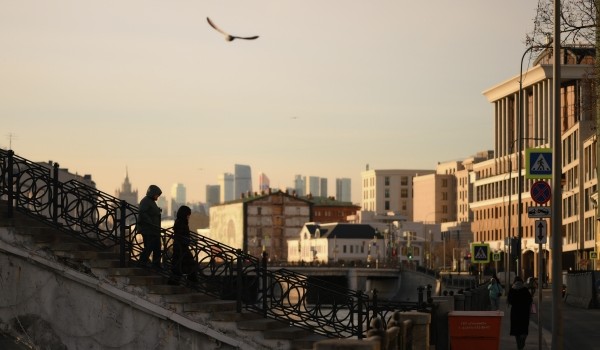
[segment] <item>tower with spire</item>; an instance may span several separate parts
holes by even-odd
[[[121,188],[115,191],[115,197],[125,201],[132,205],[137,206],[138,204],[138,190],[132,190],[132,186],[129,180],[128,171],[126,167],[126,175],[124,181],[121,186]]]

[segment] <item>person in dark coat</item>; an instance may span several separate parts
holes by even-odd
[[[528,334],[531,306],[533,300],[531,295],[520,276],[516,276],[507,296],[507,303],[511,305],[510,318],[510,335],[515,336],[517,347],[520,350],[524,348],[526,339]]]
[[[173,278],[170,279],[169,283],[173,284],[177,282],[181,276],[186,275],[188,280],[193,282],[197,281],[196,270],[197,272],[197,264],[189,247],[191,240],[189,225],[189,218],[191,215],[191,209],[187,206],[183,205],[178,209],[177,214],[173,229],[174,232],[173,243],[172,270]]]
[[[139,266],[147,266],[151,252],[152,254],[152,267],[157,268],[161,267],[160,261],[161,257],[161,210],[156,203],[159,197],[162,193],[161,189],[155,185],[150,185],[144,198],[140,201],[139,208],[139,215],[137,223],[137,231],[142,234],[144,247],[139,257]]]

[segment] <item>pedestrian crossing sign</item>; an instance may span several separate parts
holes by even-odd
[[[492,259],[494,262],[501,261],[501,254],[499,253],[492,253]]]
[[[481,243],[482,244],[473,243],[471,249],[472,247],[472,263],[489,263],[490,259],[490,248],[489,244]]]
[[[598,259],[598,253],[595,251],[591,251],[590,254],[590,259]]]
[[[526,179],[552,179],[552,148],[527,148],[526,151]]]

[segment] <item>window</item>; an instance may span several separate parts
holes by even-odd
[[[384,178],[385,186],[389,186],[390,184],[390,178],[391,177],[387,176]]]
[[[403,186],[407,186],[408,184],[408,177],[406,176],[402,176],[401,179],[401,185]]]
[[[257,208],[258,214],[259,215],[263,214],[262,213],[262,207],[259,207]]]
[[[389,198],[390,196],[390,191],[387,187],[384,192],[385,192],[385,198]]]
[[[401,189],[401,198],[408,198],[408,189]]]
[[[389,201],[385,201],[385,208],[386,212],[388,210],[390,210],[390,203]]]

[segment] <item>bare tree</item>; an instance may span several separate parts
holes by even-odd
[[[593,94],[590,99],[589,111],[595,111],[596,131],[596,140],[600,140],[600,88],[600,39],[599,20],[600,0],[561,0],[561,21],[560,25],[561,39],[561,45],[592,45],[595,49],[594,71],[586,78],[591,86],[590,92]],[[534,20],[534,29],[526,37],[526,44],[538,46],[549,34],[553,33],[554,24],[553,7],[554,0],[538,0],[538,6],[536,16]],[[596,141],[596,173],[600,175],[600,142]],[[597,206],[596,218],[600,218],[600,206]],[[597,237],[600,232],[596,232]]]
[[[561,39],[561,44],[588,45],[596,45],[598,41],[597,34],[597,17],[600,0],[561,0],[561,21],[560,25]],[[543,45],[546,37],[551,36],[554,29],[553,4],[554,0],[539,0],[536,15],[534,19],[534,27],[531,33],[526,35],[526,45]]]

